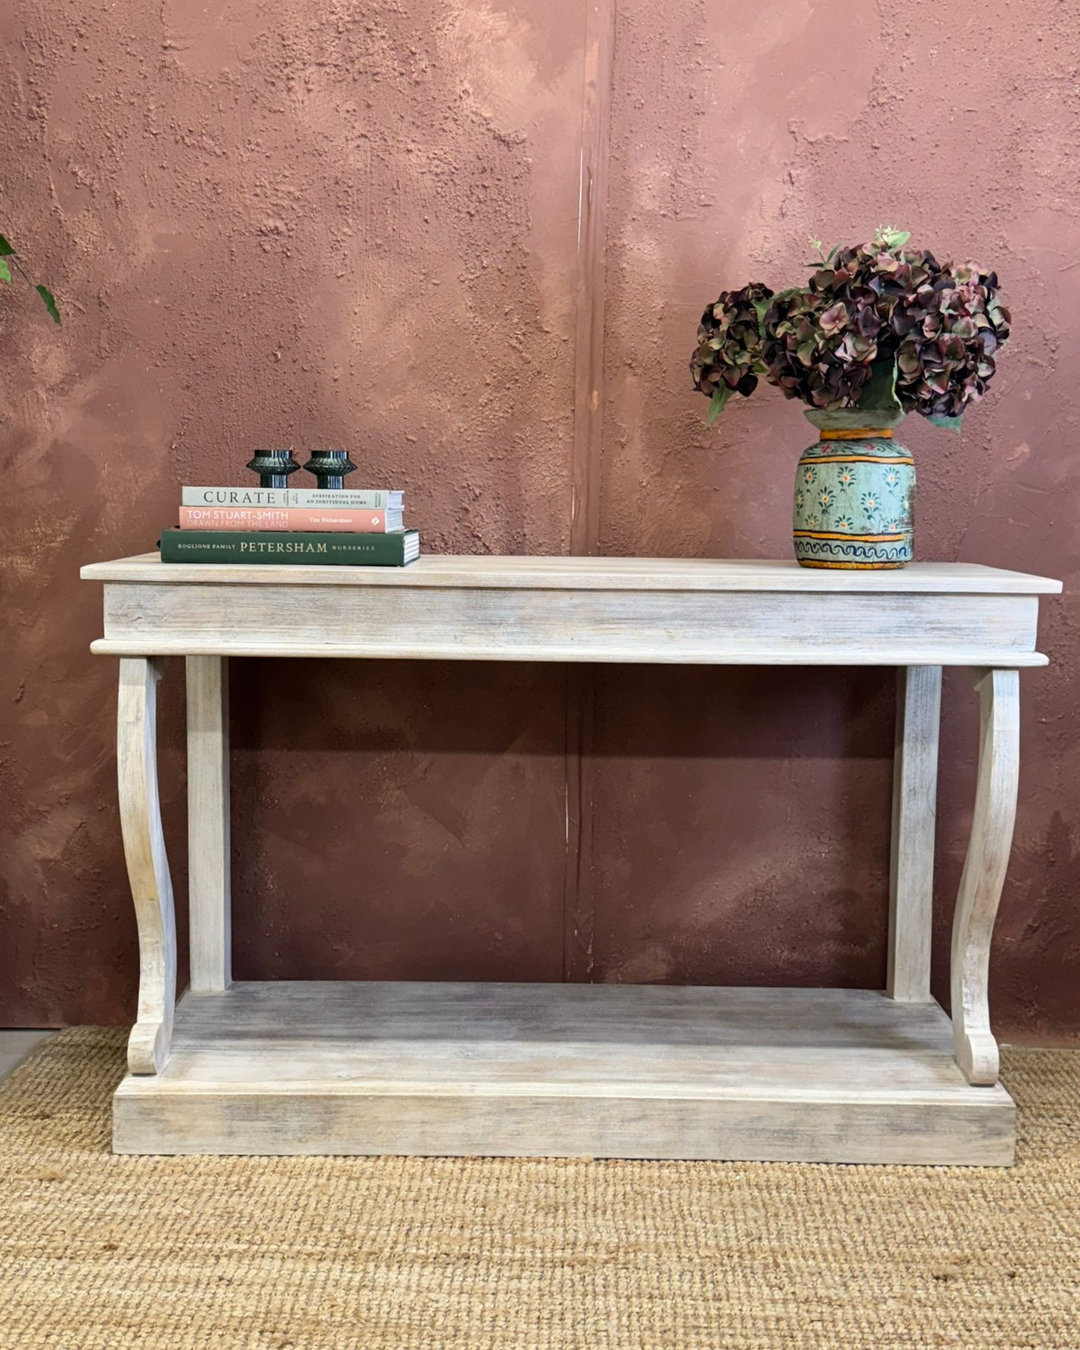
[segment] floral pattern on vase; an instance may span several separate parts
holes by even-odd
[[[875,414],[854,409],[836,412],[807,412],[806,417],[821,431],[821,438],[803,453],[797,469],[794,503],[794,548],[797,561],[807,567],[861,569],[897,569],[912,560],[915,466],[910,451],[892,439],[892,429],[903,415]]]

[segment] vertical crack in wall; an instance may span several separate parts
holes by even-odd
[[[595,555],[599,538],[604,334],[606,229],[611,98],[614,62],[616,0],[586,0],[584,69],[579,180],[575,346],[574,429],[571,471],[572,492],[570,550],[573,555]]]
[[[593,556],[599,547],[603,398],[607,176],[615,39],[615,0],[586,0],[584,23],[584,68],[579,172],[573,438],[571,466],[570,554],[577,556]],[[573,665],[566,669],[566,869],[564,881],[563,979],[585,982],[593,978],[592,809],[591,765],[595,672],[589,666]]]

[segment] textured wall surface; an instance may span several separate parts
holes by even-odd
[[[0,294],[0,437],[6,494],[1,540],[5,663],[0,668],[0,1026],[125,1019],[133,1007],[136,941],[120,846],[113,776],[114,663],[87,653],[100,624],[100,590],[76,579],[79,563],[148,549],[186,482],[234,482],[254,445],[348,445],[366,482],[402,485],[429,551],[788,556],[791,476],[808,432],[796,406],[766,387],[709,430],[685,369],[704,302],[747,280],[798,281],[807,236],[854,243],[882,222],[901,224],[943,258],[973,257],[998,267],[1016,324],[996,385],[958,438],[910,418],[903,432],[919,463],[918,553],[1061,576],[1067,594],[1045,603],[1040,642],[1053,664],[1024,676],[1024,752],[1016,846],[994,946],[992,1005],[1000,1032],[1037,1038],[1080,1029],[1080,796],[1074,779],[1080,718],[1070,679],[1080,657],[1080,468],[1073,453],[1080,417],[1080,37],[1069,7],[1047,0],[946,10],[929,0],[766,0],[738,18],[702,0],[661,7],[644,0],[422,0],[357,5],[338,0],[166,0],[161,4],[14,0],[0,13],[0,228],[20,243],[65,310],[57,332],[18,287]],[[893,700],[892,673],[251,661],[233,669],[236,965],[239,976],[400,976],[880,985],[883,977]],[[947,936],[974,788],[975,708],[963,679],[947,680],[937,880],[936,991],[945,996]],[[182,675],[166,680],[161,737],[164,806],[178,897],[184,888]]]

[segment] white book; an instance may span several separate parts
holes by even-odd
[[[390,490],[366,490],[342,489],[338,491],[245,487],[183,486],[181,505],[189,507],[236,507],[275,508],[298,507],[312,509],[324,509],[401,510],[403,503],[403,492]]]

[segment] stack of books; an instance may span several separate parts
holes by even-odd
[[[403,526],[403,492],[387,490],[308,490],[253,487],[183,487],[178,529],[164,529],[159,543],[162,563],[347,564],[405,566],[420,556],[420,532]]]

